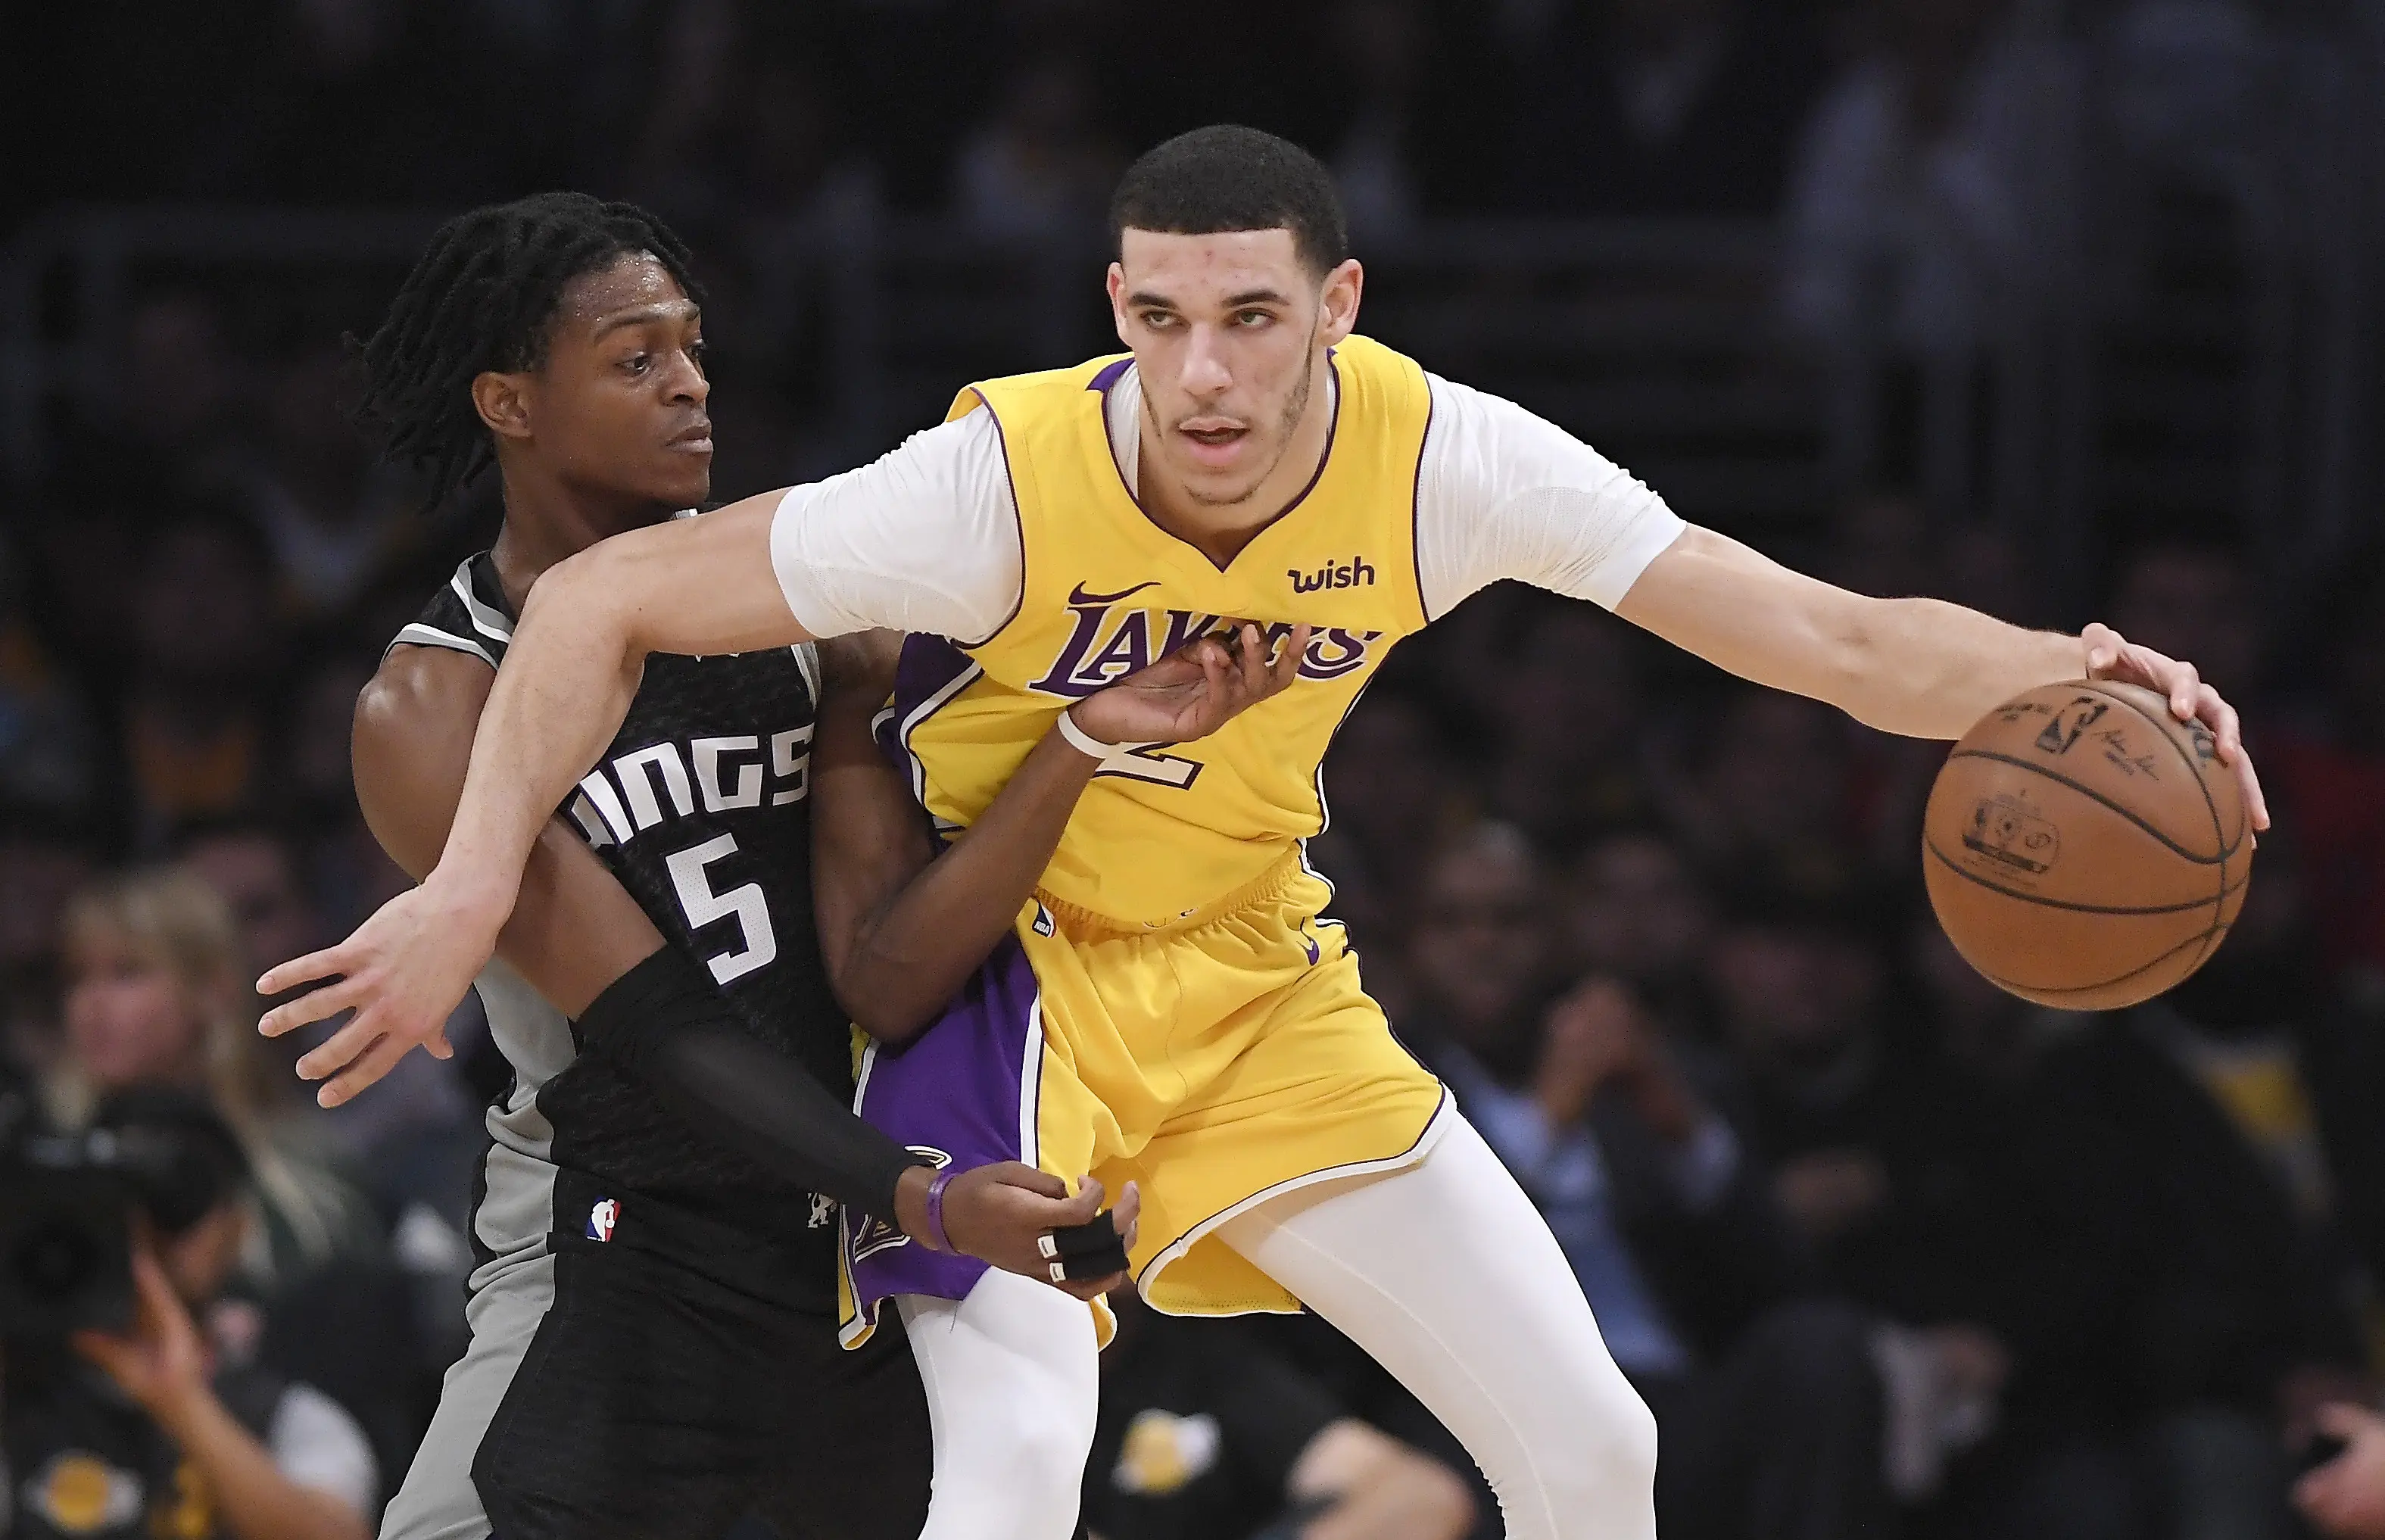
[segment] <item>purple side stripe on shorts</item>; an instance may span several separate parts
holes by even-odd
[[[1022,1124],[1033,1119],[1028,1054],[1041,1055],[1040,992],[1029,960],[1015,936],[1007,936],[935,1021],[901,1051],[876,1050],[857,1104],[862,1117],[903,1144],[944,1157],[955,1170],[1033,1158],[1021,1145]],[[845,1241],[856,1301],[873,1321],[878,1301],[897,1294],[918,1294],[955,1299],[965,1296],[987,1266],[977,1258],[934,1252],[893,1229],[848,1213]]]

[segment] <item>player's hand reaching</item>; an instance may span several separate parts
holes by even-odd
[[[2086,627],[2081,638],[2086,646],[2088,676],[2140,685],[2166,695],[2176,717],[2182,722],[2199,720],[2214,735],[2220,761],[2236,774],[2254,830],[2267,830],[2270,821],[2257,775],[2242,744],[2239,713],[2211,686],[2203,681],[2194,666],[2129,641],[2109,626],[2095,622]]]
[[[1260,627],[1245,621],[1230,633],[1202,637],[1076,704],[1068,713],[1086,734],[1105,744],[1187,744],[1209,735],[1242,711],[1282,692],[1294,682],[1310,640],[1310,627],[1296,627],[1276,645],[1272,658]]]
[[[1114,1208],[1103,1213],[1104,1187],[1088,1176],[1072,1197],[1061,1178],[1018,1162],[1002,1162],[975,1168],[956,1175],[947,1185],[943,1201],[943,1231],[953,1248],[1006,1271],[1051,1283],[1081,1299],[1093,1300],[1129,1281],[1123,1270],[1096,1278],[1054,1279],[1055,1257],[1044,1237],[1105,1218],[1116,1230],[1121,1248],[1130,1249],[1135,1239],[1140,1204],[1139,1189],[1129,1183]],[[898,1222],[906,1233],[927,1245],[931,1230],[924,1216],[925,1180],[905,1179],[897,1188]]]
[[[485,908],[455,903],[438,884],[434,879],[391,899],[342,943],[272,968],[256,982],[259,993],[268,996],[318,983],[322,985],[274,1008],[258,1023],[263,1034],[275,1037],[352,1008],[354,1017],[296,1062],[301,1078],[327,1082],[317,1094],[320,1106],[338,1107],[386,1074],[411,1048],[420,1045],[440,1058],[451,1055],[443,1026],[493,951],[503,912],[491,919]]]

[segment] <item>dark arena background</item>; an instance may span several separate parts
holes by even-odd
[[[0,226],[0,1084],[69,1124],[103,1094],[158,1082],[209,1098],[252,1141],[249,1246],[197,1326],[225,1364],[318,1389],[365,1434],[372,1471],[318,1483],[339,1511],[241,1534],[198,1496],[144,1496],[138,1462],[73,1467],[37,1448],[10,1321],[3,1533],[351,1540],[378,1521],[463,1341],[470,1179],[508,1072],[468,999],[446,1061],[421,1056],[346,1108],[321,1113],[255,1024],[256,972],[340,936],[404,883],[364,829],[348,780],[349,711],[385,644],[495,524],[494,477],[431,509],[349,428],[343,334],[368,332],[433,226],[461,207],[556,186],[639,201],[681,232],[706,286],[721,500],[856,466],[938,419],[957,385],[1114,349],[1101,287],[1107,190],[1141,149],[1194,124],[1242,120],[1301,141],[1335,169],[1367,277],[1362,331],[1565,425],[1703,522],[1860,592],[1934,595],[2067,631],[2095,619],[2200,667],[2236,703],[2277,813],[2240,926],[2212,964],[2170,996],[2108,1017],[2034,1010],[1972,975],[1937,931],[1918,882],[1919,808],[1944,748],[1874,734],[1827,707],[1739,685],[1593,609],[1503,583],[1405,649],[1343,729],[1327,770],[1333,825],[1314,845],[1378,995],[1541,1206],[1703,1501],[1666,1517],[1677,1540],[2263,1540],[2384,1529],[2385,1330],[2385,52],[2380,0],[296,0],[11,5],[0,61],[12,121]],[[1447,1540],[1500,1530],[1462,1450],[1387,1377],[1315,1320],[1157,1324],[1105,1369],[1105,1434],[1086,1509],[1105,1540]],[[1404,1441],[1392,1479],[1475,1497],[1342,1509],[1301,1485],[1307,1444],[1347,1418]]]

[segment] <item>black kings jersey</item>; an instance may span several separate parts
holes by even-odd
[[[705,963],[759,1038],[797,1058],[834,1092],[852,1087],[849,1020],[833,999],[818,947],[810,885],[808,772],[818,693],[817,652],[807,645],[734,656],[651,656],[620,732],[561,810],[670,942]],[[578,1054],[567,1023],[498,962],[478,986],[496,1040],[516,1070],[513,1093],[489,1113],[492,1136],[518,1155],[587,1177],[624,1208],[646,1197],[818,1252],[817,1274],[824,1297],[833,1297],[834,1229],[829,1205],[696,1133],[667,1110],[642,1082],[597,1057]],[[488,553],[470,557],[393,645],[439,645],[501,664],[514,625]],[[495,1209],[506,1164],[492,1154],[482,1208]],[[484,1250],[503,1247],[486,1215],[475,1214],[476,1239]],[[574,1225],[581,1216],[557,1214],[556,1225]]]

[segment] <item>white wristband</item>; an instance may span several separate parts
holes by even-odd
[[[1064,710],[1057,718],[1057,728],[1063,737],[1075,748],[1100,762],[1104,768],[1111,768],[1131,757],[1139,750],[1152,746],[1150,743],[1105,744],[1090,735],[1074,720],[1072,710]]]

